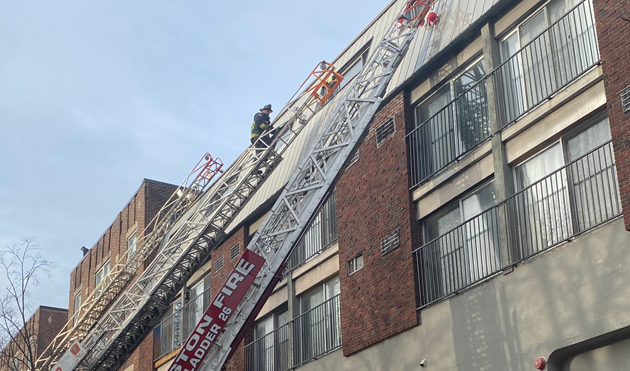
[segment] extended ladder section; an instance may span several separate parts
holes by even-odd
[[[418,27],[428,12],[431,1],[411,1],[407,2],[396,23],[392,25],[377,46],[369,61],[350,86],[306,155],[301,160],[275,204],[223,285],[221,286],[204,315],[180,350],[170,367],[170,371],[220,370],[243,335],[278,280],[287,259],[314,214],[331,188],[353,150],[357,147],[378,107],[387,85],[409,46]]]
[[[135,276],[140,266],[155,250],[169,230],[184,212],[199,200],[223,165],[220,159],[214,158],[207,152],[199,161],[181,184],[163,205],[146,227],[136,243],[138,247],[135,252],[127,251],[110,267],[110,271],[83,302],[80,308],[76,309],[74,314],[45,350],[37,361],[36,368],[40,369],[59,357],[69,346],[72,341],[83,336],[117,296],[129,283]]]
[[[295,108],[285,110],[289,118],[278,126],[276,135],[268,146],[263,143],[257,143],[246,150],[209,191],[202,195],[183,212],[175,214],[176,220],[152,250],[157,255],[139,276],[123,277],[124,284],[116,293],[115,297],[102,305],[107,310],[95,310],[93,305],[78,320],[87,319],[81,331],[67,331],[51,353],[38,364],[38,369],[47,370],[62,357],[65,363],[55,365],[52,369],[65,371],[78,368],[115,370],[120,366],[138,344],[152,329],[169,307],[170,303],[192,275],[209,257],[211,251],[225,239],[224,230],[280,161],[283,154],[301,131],[322,106],[321,94],[329,94],[327,81],[331,75],[336,75],[333,65],[321,62],[302,85],[303,87],[312,75],[316,81],[294,103]],[[319,94],[313,94],[314,89],[321,89],[323,82],[327,82]],[[109,284],[116,285],[117,277],[112,277]],[[66,350],[63,358],[59,349]],[[131,263],[137,267],[140,260]]]

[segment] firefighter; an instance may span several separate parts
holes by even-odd
[[[255,149],[263,149],[268,147],[271,143],[272,136],[275,134],[275,130],[272,124],[271,125],[269,114],[273,112],[270,104],[268,104],[261,108],[259,112],[255,114],[251,128],[251,138],[250,136],[251,143],[255,143]],[[260,140],[257,139],[261,136]]]

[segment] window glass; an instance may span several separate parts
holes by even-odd
[[[190,307],[189,316],[192,327],[191,328],[192,330],[201,319],[205,310],[204,301],[204,293],[205,289],[204,280],[203,280],[197,284],[190,289]]]
[[[521,46],[525,45],[531,41],[537,36],[541,34],[548,26],[546,18],[545,11],[540,11],[534,16],[520,27]]]
[[[563,158],[560,144],[558,143],[541,153],[535,156],[526,162],[516,167],[516,176],[517,186],[519,190],[523,189],[543,178],[547,175],[560,168],[563,166]]]
[[[110,263],[109,261],[103,265],[96,274],[96,286],[98,286],[101,281],[107,276],[110,271]]]
[[[416,126],[418,126],[436,114],[449,103],[450,97],[450,89],[448,84],[416,108]]]
[[[611,140],[611,136],[608,118],[605,119],[590,127],[567,141],[568,149],[568,160],[571,162],[585,155],[595,149],[610,141]]]
[[[501,51],[503,62],[513,55],[518,51],[520,47],[518,37],[518,33],[514,32],[513,34],[504,40],[501,44]]]
[[[462,201],[463,215],[464,220],[468,220],[471,218],[492,207],[496,204],[496,200],[494,186],[493,182],[484,186],[473,194],[467,197]]]
[[[458,203],[454,203],[450,206],[448,206],[440,210],[433,215],[427,218],[425,225],[425,242],[428,242],[446,233],[461,224],[460,211]]]
[[[481,60],[476,63],[461,75],[454,80],[454,87],[455,97],[459,96],[469,89],[479,81],[485,76],[484,62],[485,61]]]
[[[340,72],[343,77],[342,81],[339,84],[339,89],[341,89],[345,86],[356,76],[360,73],[363,67],[363,57],[367,52],[360,56],[359,56],[357,60],[349,67],[344,72]]]
[[[129,237],[127,241],[128,243],[128,256],[131,256],[135,254],[137,247],[137,236],[136,232],[133,232],[131,236]]]

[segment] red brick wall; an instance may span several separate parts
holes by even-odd
[[[40,306],[35,317],[38,323],[37,338],[37,356],[41,355],[56,336],[57,334],[66,323],[68,315],[68,310],[64,309]]]
[[[594,9],[604,78],[608,112],[612,135],[626,230],[630,230],[630,134],[630,112],[623,113],[620,96],[620,91],[630,85],[630,2],[626,0],[594,0]]]
[[[246,245],[249,241],[248,232],[248,228],[242,227],[215,250],[212,254],[213,267],[211,274],[211,296],[214,298],[218,290],[227,278],[229,274],[235,266]],[[232,371],[241,371],[245,369],[244,358],[244,344],[252,341],[249,333],[239,345],[229,361],[224,367],[225,370]],[[240,254],[235,258],[230,260],[230,251],[237,243],[240,247]],[[217,270],[214,268],[214,264],[222,255],[224,263],[223,267]]]
[[[345,170],[337,185],[338,230],[341,289],[341,307],[343,350],[345,357],[401,332],[417,324],[415,289],[412,256],[412,238],[413,214],[408,182],[405,137],[405,129],[409,114],[405,114],[405,95],[400,93],[383,107],[376,115],[369,132],[359,149],[359,160]],[[400,246],[382,257],[380,243],[381,239],[397,229],[400,230]],[[392,117],[395,121],[395,133],[383,141],[377,149],[375,129]],[[364,268],[348,276],[348,261],[358,254],[364,254]]]

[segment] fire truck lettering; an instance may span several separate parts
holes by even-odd
[[[199,348],[195,351],[194,356],[200,359],[202,358],[205,352],[205,349]]]
[[[218,334],[218,333],[221,328],[222,327],[216,324],[213,324],[211,328],[210,327],[210,332],[215,333],[213,334]]]
[[[223,306],[223,301],[225,298],[225,296],[220,293],[218,293],[213,303],[213,305],[221,309]]]
[[[234,271],[229,278],[226,283],[226,286],[230,287],[232,290],[236,290],[239,282],[243,281],[244,277],[239,274],[235,272]]]
[[[208,327],[211,323],[213,318],[207,315],[204,315],[201,322],[200,322],[195,331],[201,335],[203,335],[206,327]]]
[[[184,362],[188,360],[188,356],[183,352],[180,352],[179,356],[177,358],[174,363],[176,363],[181,360],[185,361]],[[177,371],[176,369],[175,371]]]
[[[186,350],[191,351],[195,348],[199,340],[199,335],[197,334],[192,334],[189,339],[186,345]]]
[[[197,364],[199,363],[199,359],[197,358],[192,358],[190,361],[191,366],[193,366],[193,370],[197,368]]]
[[[243,275],[244,276],[248,275],[255,267],[253,264],[247,262],[243,259],[241,259],[238,263],[235,269],[237,271]]]
[[[233,292],[234,291],[230,290],[224,286],[221,289],[222,292],[228,296],[231,296]]]
[[[209,339],[207,337],[203,339],[200,345],[200,349],[201,348],[205,350],[206,350],[210,347],[211,343],[211,340],[207,340]]]

